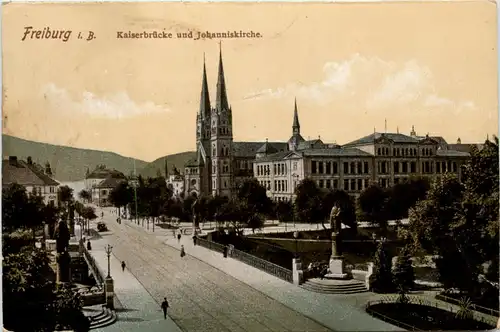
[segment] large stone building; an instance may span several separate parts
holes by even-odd
[[[297,105],[295,101],[291,136],[287,142],[233,142],[232,110],[228,101],[222,59],[220,54],[215,107],[210,102],[205,64],[203,66],[200,106],[196,121],[196,158],[188,162],[185,167],[185,194],[231,196],[243,180],[254,177],[267,189],[268,196],[276,200],[288,200],[293,199],[295,188],[302,179],[310,178],[317,182],[320,188],[342,189],[353,195],[357,195],[371,184],[376,183],[383,187],[406,181],[413,176],[438,177],[446,172],[452,172],[461,178],[461,166],[469,156],[470,145],[461,143],[459,138],[456,144],[448,144],[441,136],[418,136],[413,127],[409,136],[399,133],[374,133],[344,145],[324,143],[321,139],[305,140],[301,135]]]

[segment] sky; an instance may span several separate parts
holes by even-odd
[[[378,131],[409,133],[413,124],[417,133],[443,136],[449,142],[483,142],[487,136],[498,134],[498,110],[496,8],[494,3],[483,1],[472,2],[414,3],[259,3],[185,3],[3,4],[2,21],[3,102],[3,133],[31,140],[74,147],[110,151],[148,161],[173,153],[195,150],[195,121],[199,106],[203,61],[205,57],[210,95],[214,101],[220,41],[221,41],[228,96],[233,112],[234,141],[286,141],[291,136],[294,99],[297,100],[302,137],[343,144]],[[176,39],[176,32],[224,32],[228,30],[260,32],[261,38],[216,39]],[[73,31],[68,40],[30,38],[32,30],[23,41],[27,26],[34,30]],[[133,39],[117,38],[117,32],[172,32],[173,39]],[[90,30],[95,38],[87,42]]]

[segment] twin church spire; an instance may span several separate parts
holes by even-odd
[[[218,75],[217,82],[216,99],[215,108],[219,111],[229,111],[229,106],[226,88],[223,64],[221,47],[220,46],[219,59]],[[210,115],[211,110],[211,106],[208,87],[208,83],[206,71],[205,57],[204,55],[203,64],[203,73],[201,94],[200,103],[200,115],[205,116]]]

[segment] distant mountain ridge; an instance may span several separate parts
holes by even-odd
[[[174,165],[181,173],[184,173],[184,166],[187,161],[196,157],[196,152],[192,151],[188,151],[175,154],[169,155],[159,158],[148,164],[140,171],[137,172],[144,177],[153,177],[157,175],[158,171],[163,175],[165,175],[165,158],[167,161],[168,172],[171,174]]]
[[[98,164],[104,164],[109,168],[114,168],[128,175],[133,170],[134,164],[134,158],[126,157],[120,155],[112,152],[76,148],[32,141],[23,139],[8,135],[2,134],[2,150],[3,158],[10,156],[16,156],[20,159],[26,160],[27,156],[31,156],[33,161],[43,165],[48,161],[52,168],[55,178],[59,181],[76,181],[84,179],[87,167],[92,171]],[[137,159],[135,159],[137,169],[140,169],[147,165],[147,162]]]
[[[26,160],[29,155],[34,162],[44,165],[48,160],[57,180],[61,182],[66,182],[79,181],[85,178],[85,174],[87,167],[91,172],[97,165],[104,164],[108,168],[115,169],[122,172],[127,176],[133,172],[135,159],[137,173],[146,176],[156,176],[158,170],[164,175],[164,161],[167,157],[169,170],[171,170],[174,164],[181,172],[184,167],[184,163],[195,156],[195,152],[185,152],[162,157],[150,163],[145,161],[129,157],[125,157],[113,152],[76,148],[31,141],[8,135],[2,134],[2,148],[3,160],[9,156],[16,156],[20,159]]]

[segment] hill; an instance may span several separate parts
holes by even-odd
[[[115,153],[95,150],[82,149],[37,142],[21,139],[16,137],[2,134],[2,149],[3,159],[11,155],[26,160],[27,156],[31,156],[33,161],[43,165],[48,161],[50,164],[57,180],[60,181],[77,181],[85,178],[86,167],[92,170],[99,164],[104,164],[109,168],[117,169],[127,175],[133,171],[134,163],[134,158],[125,157]],[[136,159],[136,165],[137,171],[145,167],[148,163],[144,161]]]
[[[156,176],[159,170],[163,176],[164,175],[165,163],[165,159],[167,159],[168,167],[170,173],[174,164],[180,172],[184,174],[184,164],[189,160],[196,157],[196,153],[192,151],[187,151],[189,152],[184,152],[170,155],[159,158],[152,162],[147,165],[141,170],[137,172],[144,177],[152,177]]]

